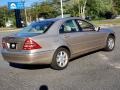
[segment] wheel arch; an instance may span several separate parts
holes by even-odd
[[[116,38],[114,34],[112,33],[111,33],[107,36],[111,36],[115,38],[114,39]]]
[[[64,48],[68,50],[69,52],[69,58],[71,55],[71,49],[70,51],[69,47],[65,46],[61,46],[56,49],[63,48]]]

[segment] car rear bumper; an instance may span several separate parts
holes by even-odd
[[[54,53],[54,50],[47,51],[36,53],[25,53],[19,52],[21,53],[17,52],[11,52],[4,50],[2,50],[2,55],[4,59],[5,60],[12,63],[27,64],[50,64],[52,62],[52,58]]]

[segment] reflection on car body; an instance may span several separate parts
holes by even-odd
[[[66,68],[70,59],[83,54],[96,50],[100,49],[104,49],[103,48],[108,51],[112,51],[114,49],[115,43],[115,35],[113,31],[108,29],[97,28],[92,24],[86,21],[81,19],[78,17],[72,17],[68,18],[54,19],[49,19],[42,21],[35,22],[30,25],[14,35],[5,37],[3,37],[2,42],[3,47],[2,52],[2,54],[3,58],[9,62],[15,63],[30,64],[50,64],[53,69],[61,70],[62,69]]]

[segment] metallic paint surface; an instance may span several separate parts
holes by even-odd
[[[63,47],[63,46],[68,48],[70,52],[71,56],[69,57],[71,58],[96,50],[104,48],[106,45],[106,41],[109,34],[111,34],[115,35],[113,31],[108,29],[101,29],[100,31],[82,32],[67,33],[61,34],[59,32],[60,27],[65,21],[75,19],[79,19],[81,18],[71,17],[73,18],[69,18],[59,19],[55,21],[55,22],[49,29],[45,34],[30,35],[27,37],[26,35],[18,36],[17,34],[12,36],[5,37],[3,38],[3,42],[8,43],[17,43],[17,47],[14,51],[14,49],[10,49],[8,48],[2,49],[2,55],[5,60],[9,62],[19,63],[28,64],[49,64],[52,62],[52,58],[55,52],[59,47]],[[23,50],[24,40],[25,42],[26,38],[30,38],[32,39],[39,44],[42,48],[34,50],[26,51],[28,50]]]

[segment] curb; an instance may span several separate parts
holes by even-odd
[[[14,30],[1,30],[0,32],[16,32],[20,30],[21,29],[18,29]]]
[[[106,28],[115,27],[119,27],[120,25],[116,25],[110,24],[106,24],[104,25],[98,25],[102,28]]]

